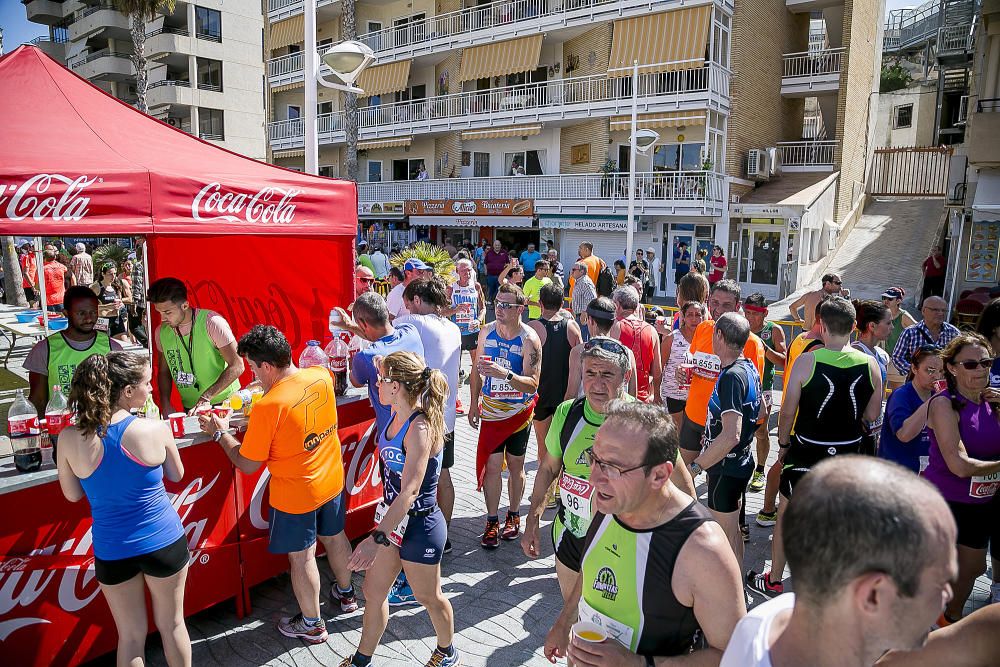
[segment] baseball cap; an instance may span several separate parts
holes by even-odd
[[[904,291],[898,287],[892,287],[885,290],[885,291],[881,296],[881,298],[898,299],[903,299],[904,295]]]
[[[421,270],[433,270],[433,268],[417,258],[409,258],[404,264],[403,269],[404,271]]]
[[[656,252],[654,248],[653,247],[649,247],[645,250],[649,253],[654,253]]]
[[[86,248],[85,244],[81,243],[77,243],[74,248],[79,252],[85,252]]]
[[[367,241],[366,241],[362,239],[362,240],[359,241],[357,245],[360,247],[365,247],[368,245]]]

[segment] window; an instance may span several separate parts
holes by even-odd
[[[218,41],[222,41],[221,17],[221,13],[217,10],[196,6],[196,38]]]
[[[333,43],[333,38],[325,38],[321,40],[318,40],[317,45],[317,50],[322,52],[332,47]]]
[[[289,120],[296,120],[301,118],[301,107],[298,105],[287,105],[287,111],[286,118]]]
[[[327,165],[323,166],[319,166],[318,171],[318,176],[331,177],[336,177],[335,168],[331,165]]]
[[[473,167],[474,171],[473,176],[477,178],[487,177],[490,175],[489,170],[489,153],[483,152],[475,152],[473,155]]]
[[[302,48],[302,45],[296,44],[291,44],[287,46],[288,50],[288,54],[293,54],[301,52]]]
[[[395,92],[396,102],[419,101],[426,98],[426,85],[420,84],[405,89],[396,93]]]
[[[504,176],[523,175],[541,175],[544,173],[542,165],[545,163],[545,150],[529,150],[520,152],[504,153]]]
[[[654,150],[653,161],[653,171],[700,170],[702,165],[701,154],[704,145],[700,143],[687,143],[683,144],[667,144],[657,145]]]
[[[370,33],[381,31],[383,28],[382,22],[374,21],[367,21],[367,32]]]
[[[894,129],[908,128],[912,126],[913,104],[908,104],[894,107]]]
[[[333,103],[334,102],[330,101],[323,102],[317,103],[317,115],[329,114],[333,114]]]
[[[367,163],[367,182],[382,182],[382,161],[369,160]]]
[[[398,18],[393,20],[393,24],[395,36],[395,45],[399,46],[421,41],[423,40],[426,33],[426,27],[425,23],[426,13],[419,13],[411,16]]]
[[[222,110],[199,107],[199,136],[203,139],[208,139],[221,141],[225,139],[224,130],[224,119]]]
[[[222,73],[222,62],[203,58],[197,58],[197,66],[198,88],[201,89],[222,92],[223,88]]]
[[[393,170],[393,180],[416,180],[421,166],[425,160],[418,158],[413,159],[392,160]]]

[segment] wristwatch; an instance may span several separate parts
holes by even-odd
[[[373,541],[377,544],[383,546],[388,546],[391,544],[388,538],[384,532],[376,530],[372,533]]]
[[[216,430],[212,436],[212,440],[218,443],[226,432],[225,430]]]
[[[505,379],[509,382],[513,379],[514,375],[514,373],[513,372],[509,370],[507,374]]]
[[[692,476],[696,476],[700,474],[703,470],[702,466],[696,462],[692,462],[689,466],[689,471],[691,472]]]

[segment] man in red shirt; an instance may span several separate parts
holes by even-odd
[[[633,353],[636,365],[637,398],[641,401],[661,403],[660,394],[662,367],[660,351],[660,340],[653,326],[646,322],[643,317],[643,308],[639,302],[639,295],[634,287],[627,286],[615,289],[612,299],[616,307],[616,321],[609,332],[609,336],[618,340]]]
[[[24,243],[21,247],[20,263],[22,274],[22,285],[26,299],[30,307],[36,306],[38,298],[35,288],[37,281],[37,264],[33,248],[31,243]]]
[[[484,259],[487,281],[487,300],[491,303],[496,297],[497,291],[499,287],[499,277],[510,261],[510,257],[499,240],[494,240],[492,247],[485,252]]]
[[[63,303],[65,291],[65,275],[67,271],[66,266],[56,260],[56,252],[53,246],[46,246],[43,255],[43,278],[45,282],[45,302],[49,311],[59,313],[63,312]]]
[[[921,303],[930,296],[939,296],[943,295],[946,267],[946,258],[942,255],[942,250],[940,246],[936,246],[932,249],[931,253],[924,262],[922,267],[924,278]]]

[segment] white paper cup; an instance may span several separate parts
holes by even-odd
[[[571,627],[571,634],[583,641],[594,643],[600,643],[606,641],[608,637],[606,630],[600,626],[594,623],[586,621],[579,621]]]

